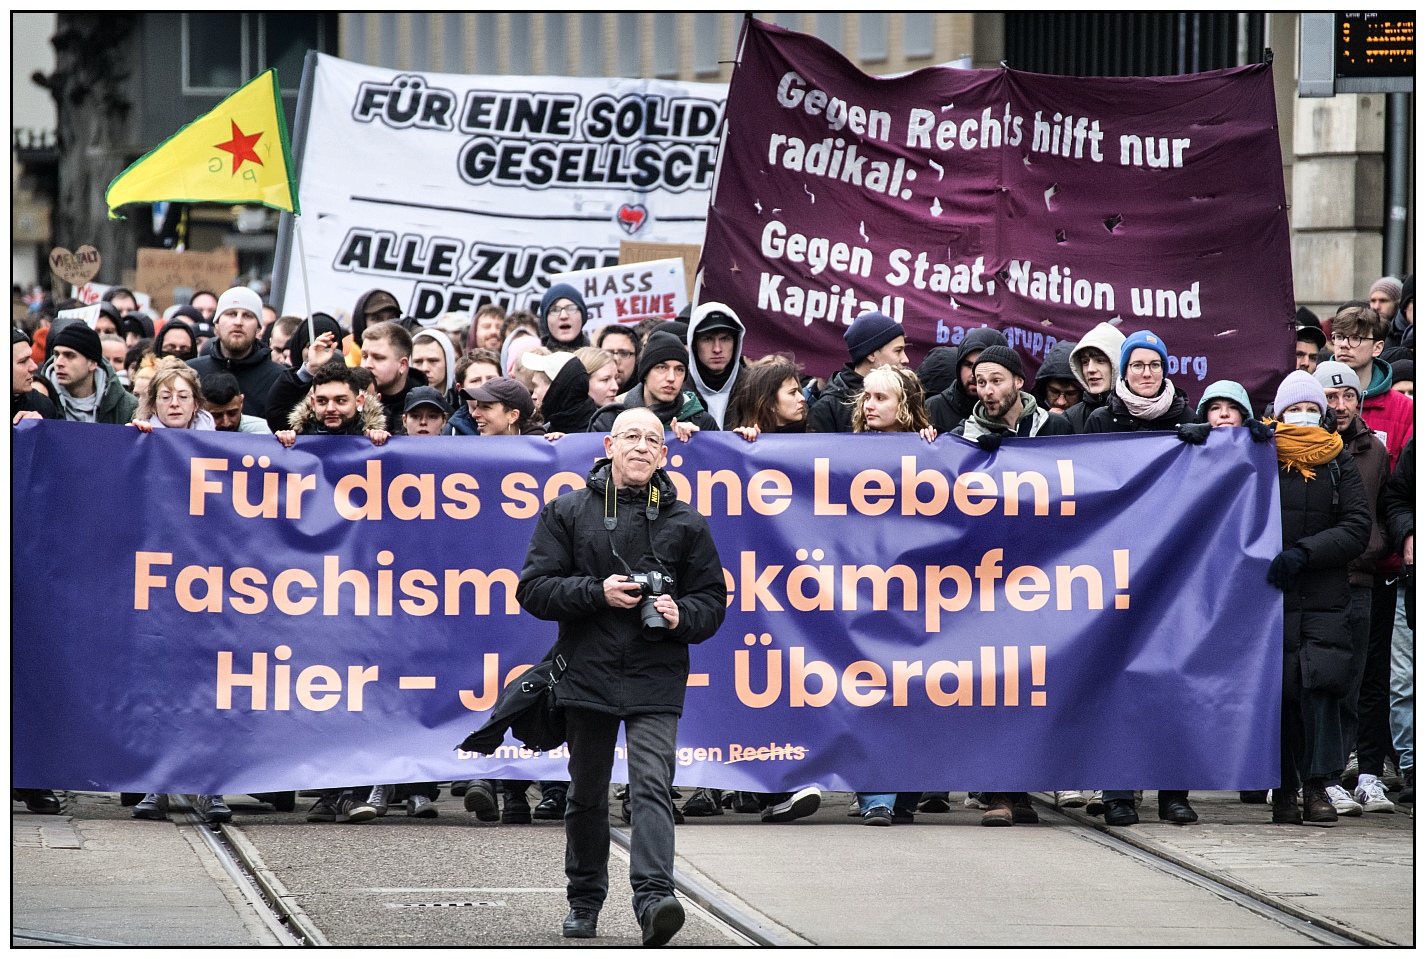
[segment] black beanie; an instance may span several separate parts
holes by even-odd
[[[660,331],[656,331],[650,334],[639,359],[637,371],[639,382],[644,382],[654,367],[663,362],[674,361],[682,363],[687,367],[688,361],[687,347],[672,334]]]
[[[98,333],[81,320],[64,326],[53,340],[47,340],[47,347],[52,350],[62,346],[71,349],[95,363],[101,363],[103,358],[102,344]]]
[[[973,364],[973,369],[987,363],[999,365],[1010,371],[1012,375],[1023,379],[1024,375],[1022,363],[1017,352],[1008,346],[992,345],[983,349]]]
[[[954,347],[939,346],[931,349],[916,372],[928,397],[941,393],[957,381],[956,363],[958,352]]]
[[[294,368],[302,365],[301,350],[308,347],[310,343],[308,336],[308,322],[304,319],[293,332],[286,345],[290,365]],[[337,355],[341,355],[342,349],[343,332],[337,320],[326,313],[317,312],[312,315],[312,323],[318,337],[328,332],[334,333]]]
[[[29,336],[22,330],[12,326],[12,346],[21,343],[28,345],[32,345]]]

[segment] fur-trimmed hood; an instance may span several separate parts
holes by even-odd
[[[369,392],[362,391],[362,405],[359,412],[358,421],[361,425],[360,433],[364,434],[375,429],[390,431],[387,421],[385,410],[380,400]],[[301,401],[290,413],[288,419],[288,428],[300,433],[305,432],[309,425],[316,431],[320,430],[320,425],[313,415],[309,397],[304,397]]]

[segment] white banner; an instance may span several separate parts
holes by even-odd
[[[427,319],[495,300],[510,309],[536,306],[552,274],[617,265],[620,239],[690,244],[702,242],[727,86],[657,80],[421,74],[371,67],[319,55],[300,177],[301,231],[314,310],[349,315],[360,294],[375,287],[388,290],[400,300],[404,314]],[[305,313],[298,243],[292,242],[281,313]]]
[[[647,318],[674,319],[688,302],[683,259],[672,258],[552,275],[550,284],[567,283],[580,290],[587,312],[585,332],[610,324],[634,325]]]

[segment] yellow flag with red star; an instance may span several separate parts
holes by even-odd
[[[255,203],[300,214],[288,135],[275,68],[270,69],[240,88],[211,111],[186,126],[130,166],[110,184],[105,194],[111,220],[119,218],[114,211],[127,203],[168,201],[179,202]]]

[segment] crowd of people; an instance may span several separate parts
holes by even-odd
[[[1270,804],[1272,822],[1330,825],[1342,816],[1389,812],[1414,801],[1414,279],[1384,277],[1326,321],[1299,309],[1295,370],[1285,372],[1269,409],[1255,410],[1243,385],[1225,380],[1210,384],[1196,404],[1166,376],[1170,348],[1158,333],[1101,323],[1077,342],[1056,344],[1030,378],[1020,355],[996,329],[973,329],[954,345],[935,347],[912,370],[903,326],[881,312],[862,313],[845,331],[848,361],[825,379],[809,375],[790,355],[745,356],[743,319],[723,303],[705,302],[674,320],[587,329],[588,310],[576,287],[552,285],[533,312],[489,305],[429,321],[403,317],[398,297],[380,288],[361,295],[349,315],[279,316],[246,286],[197,295],[159,317],[143,312],[131,290],[110,289],[93,324],[54,315],[76,303],[45,304],[13,325],[12,420],[48,418],[136,427],[266,433],[288,448],[310,435],[357,435],[380,447],[392,436],[542,436],[552,443],[571,433],[607,433],[625,411],[646,410],[682,443],[704,430],[732,430],[751,443],[764,433],[915,432],[928,443],[949,432],[993,453],[1006,438],[1164,430],[1199,445],[1217,428],[1247,428],[1254,441],[1276,444],[1284,541],[1267,574],[1285,602],[1280,783],[1270,794],[1244,792],[1242,802]],[[568,783],[473,780],[449,785],[479,821],[515,824],[566,817]],[[439,783],[362,785],[322,791],[307,814],[308,821],[368,822],[400,803],[411,817],[434,817]],[[753,813],[770,823],[802,818],[819,808],[820,793],[812,787],[789,793],[754,794],[695,789],[674,817]],[[867,782],[848,812],[867,825],[887,826],[949,809],[949,792],[888,793]],[[1137,791],[1050,789],[1060,806],[1086,808],[1116,826],[1138,823]],[[990,826],[1037,822],[1027,793],[969,793],[964,801]],[[1158,818],[1180,824],[1197,821],[1187,792],[1158,791]],[[59,812],[59,802],[48,789],[16,791],[34,812]],[[209,822],[232,817],[222,796],[202,796],[198,807]],[[165,796],[149,793],[133,807],[140,818],[164,818]]]

